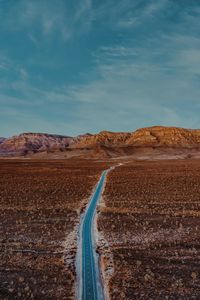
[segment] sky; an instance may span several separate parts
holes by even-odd
[[[199,114],[200,110],[200,0],[59,0],[0,0],[0,136],[6,137],[25,132],[44,132],[68,135],[83,134],[87,132],[94,133],[104,130],[115,131],[132,131],[141,127],[157,125],[176,126],[190,128],[200,128]]]

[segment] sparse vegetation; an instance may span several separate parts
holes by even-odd
[[[76,246],[75,242],[76,236],[74,232],[76,226],[79,222],[80,213],[93,189],[100,175],[102,170],[106,168],[105,163],[82,161],[61,161],[57,160],[51,161],[11,161],[2,160],[0,163],[0,213],[1,217],[0,236],[0,299],[74,299],[75,263]]]
[[[200,265],[200,243],[199,239],[200,219],[200,161],[170,161],[136,162],[121,166],[112,171],[109,175],[104,195],[104,203],[101,207],[98,222],[98,228],[107,240],[113,255],[114,273],[109,283],[110,287],[111,299],[200,299],[200,277],[199,273]]]
[[[101,235],[107,240],[97,249],[100,253],[105,255],[100,258],[109,276],[111,299],[198,299],[200,295],[200,262],[198,258],[200,254],[199,234],[200,224],[200,162],[196,160],[175,161],[133,162],[118,167],[108,175],[108,179],[104,194],[104,202],[98,208],[99,214],[98,225]],[[76,236],[75,230],[80,218],[80,213],[83,209],[103,169],[108,167],[107,163],[79,160],[30,161],[1,160],[0,165],[0,211],[1,215],[0,238],[0,274],[1,278],[0,287],[0,299],[74,299]],[[111,272],[114,265],[114,273]]]

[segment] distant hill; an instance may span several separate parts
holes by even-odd
[[[193,130],[174,127],[170,127],[154,126],[155,127],[142,128],[137,130],[133,132],[122,132],[114,133],[116,132],[103,131],[95,135],[83,136],[79,143],[76,144],[77,147],[82,147],[98,145],[123,147],[126,146],[158,146],[187,147],[200,146],[200,130]]]
[[[6,140],[5,138],[1,137],[0,138],[0,144]]]
[[[24,155],[32,153],[45,152],[52,151],[56,151],[60,150],[61,151],[67,148],[70,144],[70,143],[73,139],[73,138],[66,136],[38,133],[24,133],[17,136],[13,136],[13,137],[7,139],[0,144],[0,152],[4,153],[4,155],[7,153],[14,155]]]
[[[87,158],[111,158],[125,156],[141,157],[150,156],[178,156],[183,155],[187,157],[194,156],[198,156],[200,152],[200,130],[195,130],[173,127],[156,126],[152,127],[142,128],[132,132],[115,132],[103,131],[97,134],[88,134],[73,137],[49,134],[35,133],[25,133],[3,140],[0,144],[0,156],[27,156],[34,155],[43,158],[48,154],[48,157],[57,158],[77,156]]]

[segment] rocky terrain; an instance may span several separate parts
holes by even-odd
[[[74,144],[77,147],[81,147],[85,148],[86,146],[91,147],[95,145],[101,145],[107,147],[115,147],[138,146],[148,146],[152,147],[155,146],[159,147],[163,146],[174,147],[191,147],[200,146],[200,130],[192,130],[174,127],[170,127],[154,126],[155,127],[142,128],[130,133],[125,132],[121,132],[117,133],[113,132],[103,131],[95,135],[83,136],[79,142]]]
[[[0,156],[27,156],[34,155],[40,158],[70,158],[74,156],[94,158],[110,158],[131,156],[135,158],[151,158],[155,157],[160,158],[175,157],[173,158],[180,157],[185,158],[191,156],[195,158],[200,156],[200,130],[193,130],[174,127],[169,127],[155,126],[146,128],[139,129],[133,132],[113,132],[103,131],[97,134],[87,134],[73,137],[35,133],[25,133],[18,136],[14,136],[0,142]]]
[[[99,212],[97,221],[100,234],[105,242],[100,244],[99,251],[101,255],[101,264],[104,271],[104,277],[111,300],[120,299],[140,299],[144,300],[155,299],[200,299],[200,243],[199,239],[200,221],[200,201],[199,197],[200,189],[200,160],[194,160],[164,160],[162,161],[147,161],[127,163],[116,168],[109,174],[102,201],[98,207]]]

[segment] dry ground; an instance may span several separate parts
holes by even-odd
[[[0,216],[1,220],[0,231],[0,299],[74,299],[75,266],[74,264],[76,249],[74,230],[79,222],[80,212],[92,191],[100,175],[102,170],[106,168],[105,163],[82,161],[28,161],[2,160],[0,163]]]
[[[109,244],[113,257],[114,273],[109,283],[111,299],[200,299],[200,160],[180,160],[178,161],[136,162],[121,166],[117,168],[109,174],[102,204],[98,221],[98,228]],[[104,256],[104,263],[109,267]]]

